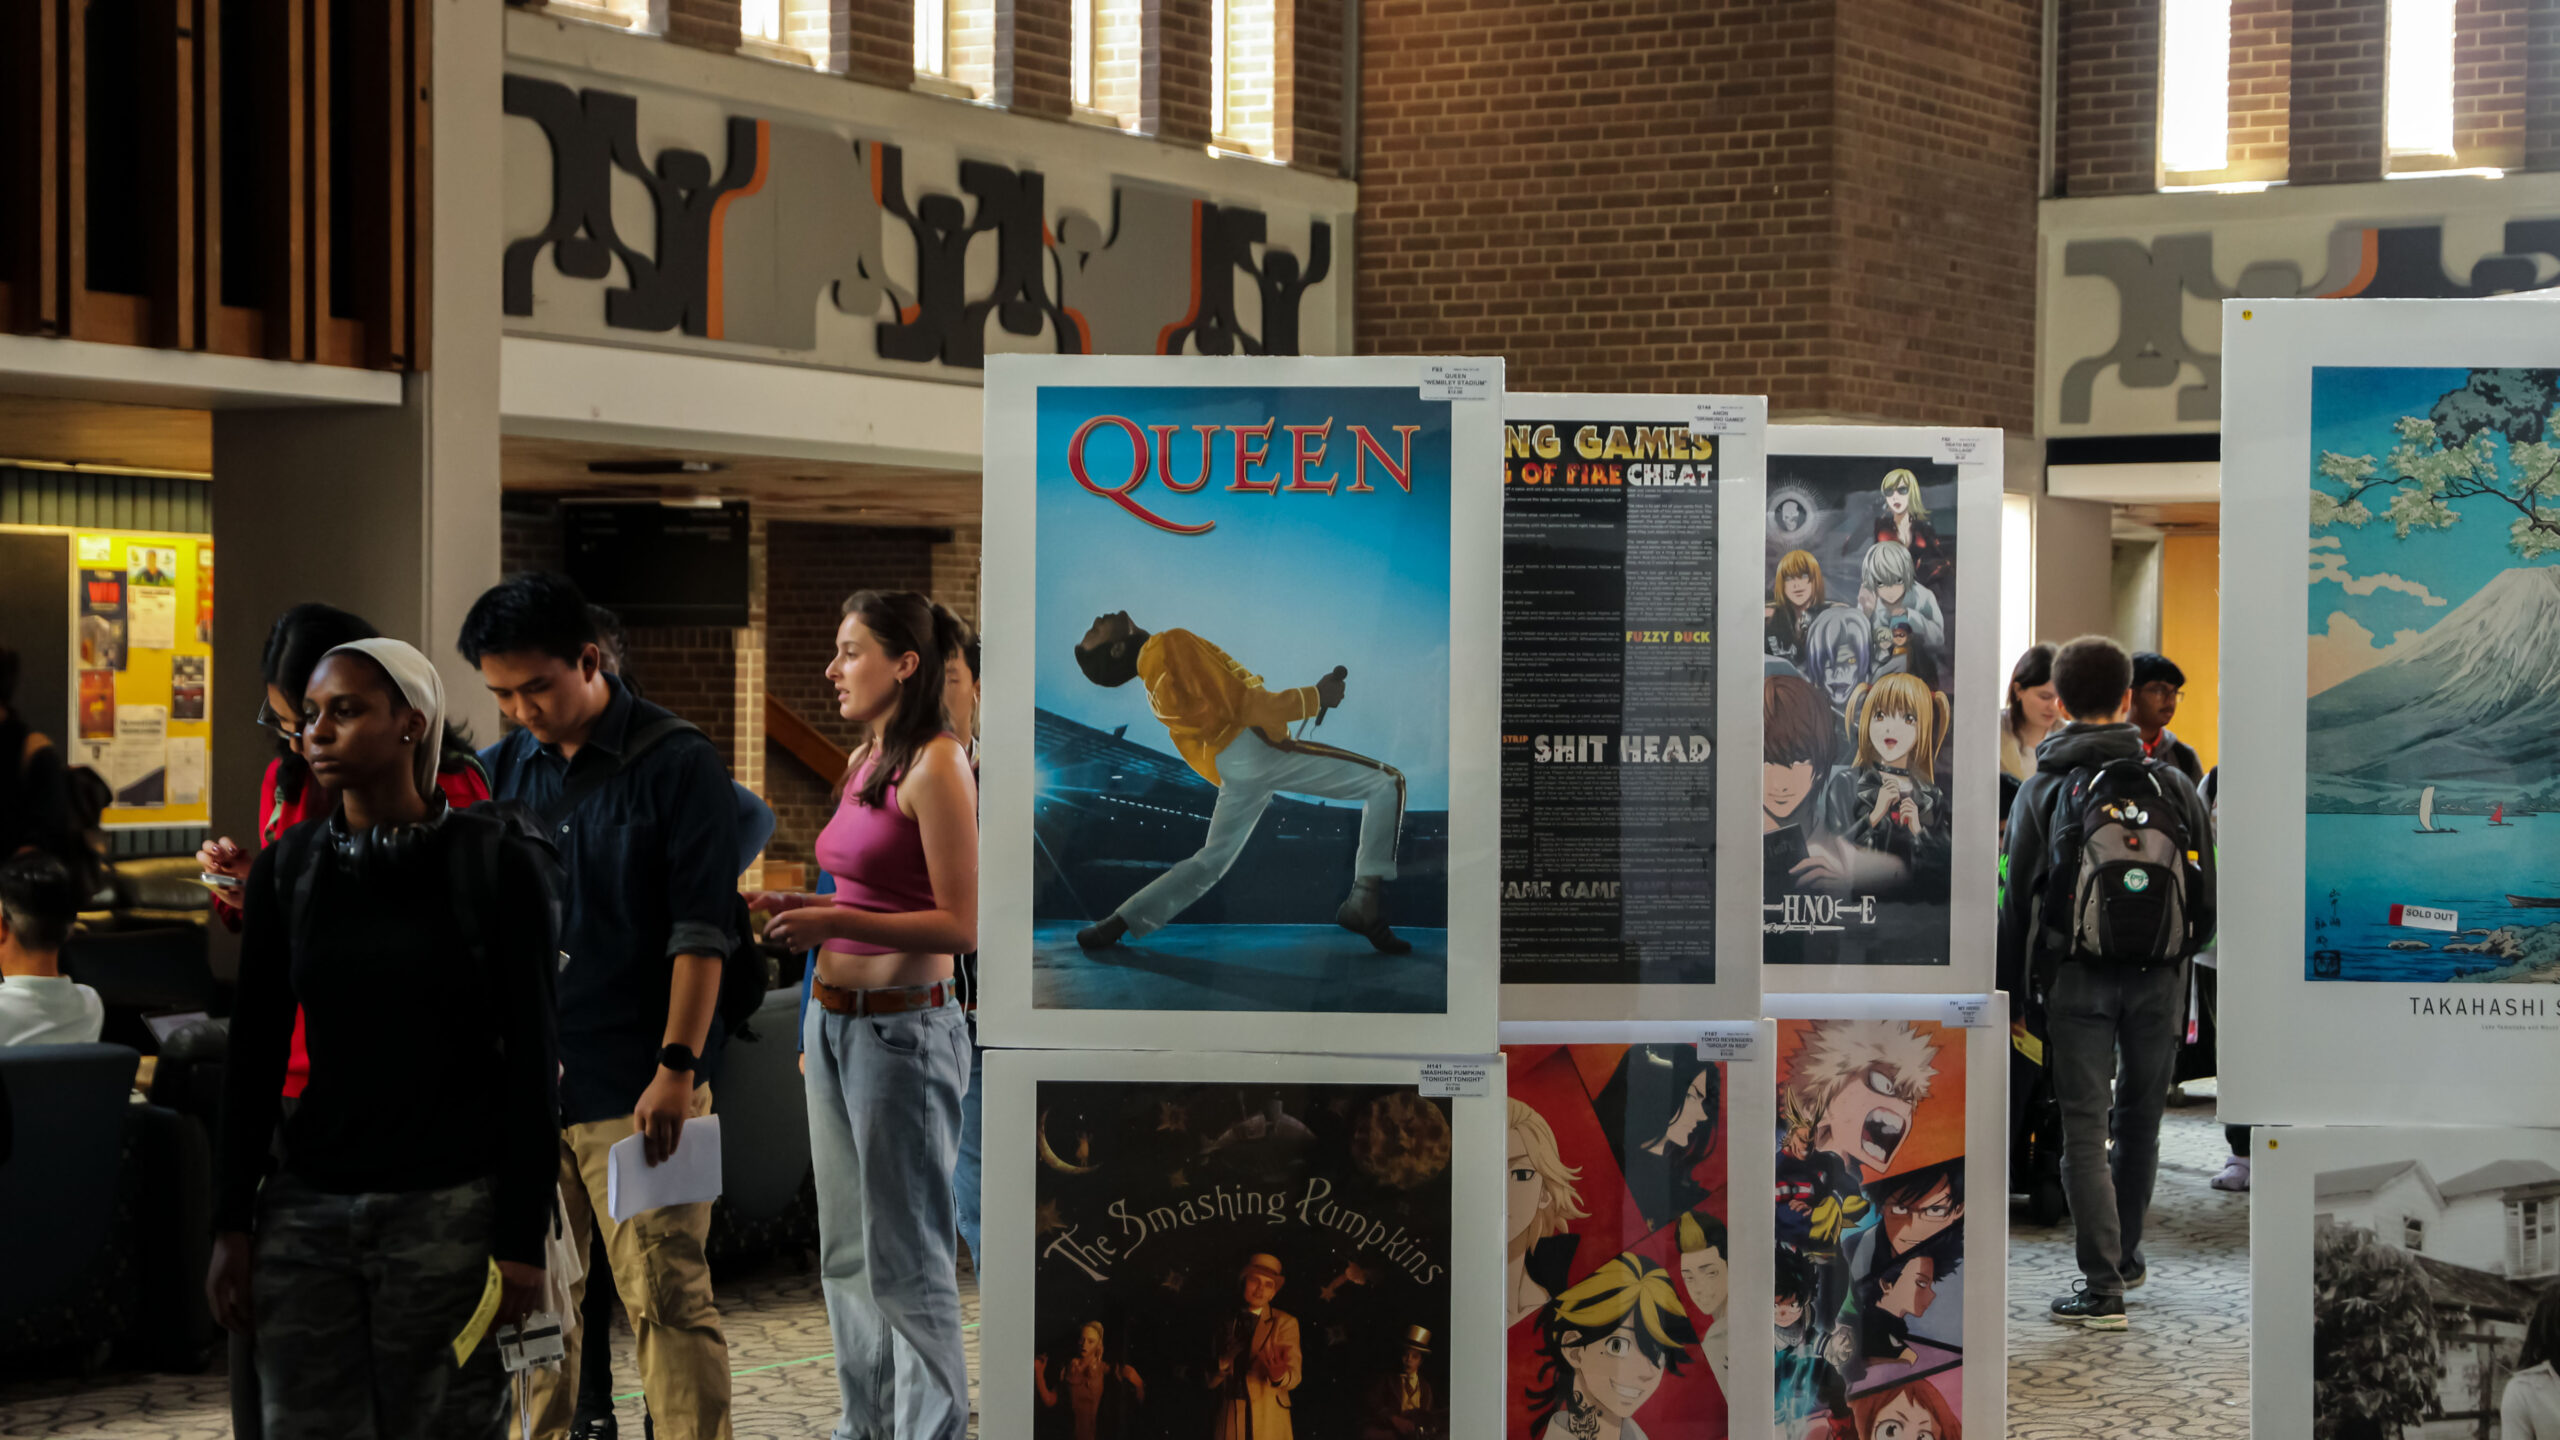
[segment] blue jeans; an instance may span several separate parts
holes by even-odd
[[[882,1017],[850,1017],[812,1006],[803,1032],[813,1165],[819,1210],[822,1287],[835,1346],[842,1413],[834,1440],[964,1440],[968,1424],[967,1373],[957,1278],[952,1180],[969,1072],[963,1014],[949,1005]]]
[[[967,1245],[974,1269],[983,1280],[983,1253],[980,1222],[983,1145],[983,1050],[976,1045],[972,1032],[967,1093],[964,1098],[957,1164],[953,1173],[952,1191],[958,1232]]]

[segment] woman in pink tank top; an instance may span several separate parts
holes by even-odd
[[[899,1440],[963,1440],[968,1424],[967,1376],[956,1276],[956,1220],[951,1187],[971,1052],[953,976],[955,955],[975,948],[977,841],[975,782],[963,745],[945,730],[942,688],[947,656],[966,640],[958,623],[918,593],[862,591],[847,600],[829,675],[842,715],[864,731],[836,813],[816,843],[816,860],[837,882],[833,899],[772,891],[749,897],[777,944],[819,948],[813,998],[802,1035],[821,1237],[821,1280],[835,1346],[843,1418],[836,1434],[894,1435]]]

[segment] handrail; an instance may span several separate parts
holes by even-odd
[[[765,725],[768,738],[779,744],[826,784],[832,786],[843,777],[849,764],[849,754],[798,714],[782,699],[768,691],[765,695]]]

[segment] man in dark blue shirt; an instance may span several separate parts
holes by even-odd
[[[552,574],[518,575],[481,596],[465,620],[459,648],[519,728],[483,753],[496,799],[519,801],[543,814],[566,873],[558,992],[563,1123],[561,1177],[572,1246],[584,1254],[591,1226],[601,1226],[615,1283],[634,1325],[638,1367],[654,1428],[662,1440],[722,1440],[729,1435],[730,1367],[704,1253],[712,1208],[706,1203],[647,1210],[618,1225],[606,1212],[609,1147],[636,1132],[652,1165],[677,1152],[685,1120],[711,1112],[711,1090],[703,1078],[725,1039],[716,1019],[722,960],[732,947],[738,846],[732,784],[719,755],[697,732],[677,730],[633,756],[634,741],[670,713],[634,696],[604,669],[588,604],[572,582]],[[534,1432],[545,1440],[568,1437],[578,1388],[579,1318],[572,1307],[564,1366],[532,1372]]]

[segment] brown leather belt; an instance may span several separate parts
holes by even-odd
[[[826,1010],[849,1016],[882,1016],[936,1008],[957,1001],[956,985],[948,981],[916,986],[851,989],[835,987],[821,980],[813,980],[814,1000]]]

